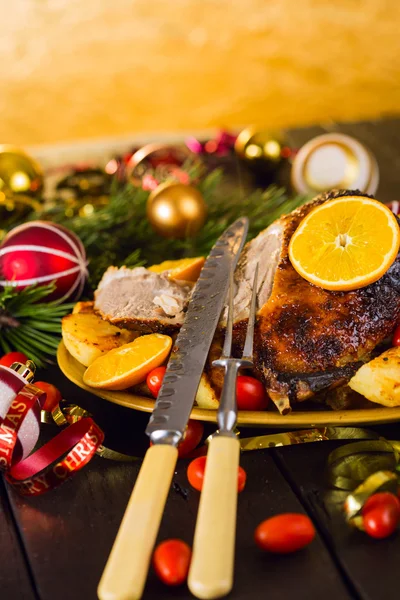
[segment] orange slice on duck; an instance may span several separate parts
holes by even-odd
[[[327,202],[313,209],[300,224],[291,239],[289,246],[289,258],[296,271],[309,282],[327,290],[340,291],[348,291],[364,287],[380,279],[393,263],[399,251],[400,241],[400,229],[396,218],[389,208],[376,200],[360,196],[344,196]]]

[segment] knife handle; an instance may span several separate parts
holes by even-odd
[[[176,447],[164,444],[157,444],[150,447],[147,451],[107,563],[98,587],[98,596],[100,600],[137,600],[141,598],[145,584],[151,557],[171,483],[178,456],[178,451]]]
[[[221,597],[229,593],[232,588],[234,563],[237,501],[238,471],[240,448],[239,440],[235,437],[225,436],[215,436],[209,443],[204,481],[200,501],[193,546],[193,555],[188,580],[189,589],[195,597],[207,600]]]

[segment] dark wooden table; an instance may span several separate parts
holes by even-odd
[[[327,490],[324,480],[326,457],[338,443],[326,443],[244,453],[240,461],[249,476],[246,491],[239,496],[235,583],[231,599],[333,598],[342,599],[397,600],[399,592],[400,534],[384,541],[375,541],[360,532],[350,530],[339,512],[328,508],[323,498]],[[0,596],[2,600],[95,600],[98,583],[139,469],[139,462],[119,463],[95,457],[88,466],[58,489],[41,497],[25,499],[13,492],[4,482],[0,480]],[[381,173],[378,198],[384,201],[400,199],[400,119],[342,125],[332,124],[289,132],[291,144],[298,146],[317,134],[327,131],[340,131],[353,135],[370,147],[377,157]],[[40,376],[60,387],[65,398],[89,409],[105,432],[107,445],[116,450],[140,456],[149,443],[144,433],[148,415],[111,404],[87,394],[73,385],[55,367]],[[305,512],[311,516],[318,530],[317,538],[308,548],[294,555],[284,557],[265,555],[253,543],[253,531],[261,520],[284,511]],[[180,537],[191,545],[199,497],[197,492],[189,488],[185,474],[188,461],[180,460],[178,465],[158,538]],[[187,588],[165,588],[151,571],[143,599],[192,598]],[[381,434],[399,438],[400,427],[392,426],[376,428]],[[253,431],[241,429],[244,435],[251,435]]]

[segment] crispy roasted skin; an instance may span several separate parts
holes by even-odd
[[[368,360],[375,347],[391,334],[400,316],[400,260],[399,256],[385,275],[375,283],[364,288],[349,292],[333,292],[317,287],[303,279],[291,265],[288,255],[288,246],[291,237],[302,220],[313,208],[328,200],[345,195],[366,195],[359,192],[339,190],[322,195],[284,217],[284,237],[281,255],[275,276],[270,298],[258,311],[255,335],[254,358],[256,370],[265,383],[270,396],[282,413],[290,412],[291,403],[307,399],[318,391],[346,383],[362,363]],[[235,329],[236,351],[239,355],[247,323],[243,321],[236,324]]]

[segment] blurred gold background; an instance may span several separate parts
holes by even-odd
[[[224,0],[3,0],[0,45],[1,82],[0,105],[0,141],[24,144],[124,135],[129,133],[257,124],[270,126],[297,125],[335,119],[348,120],[399,112],[400,103],[400,1],[391,0]]]

